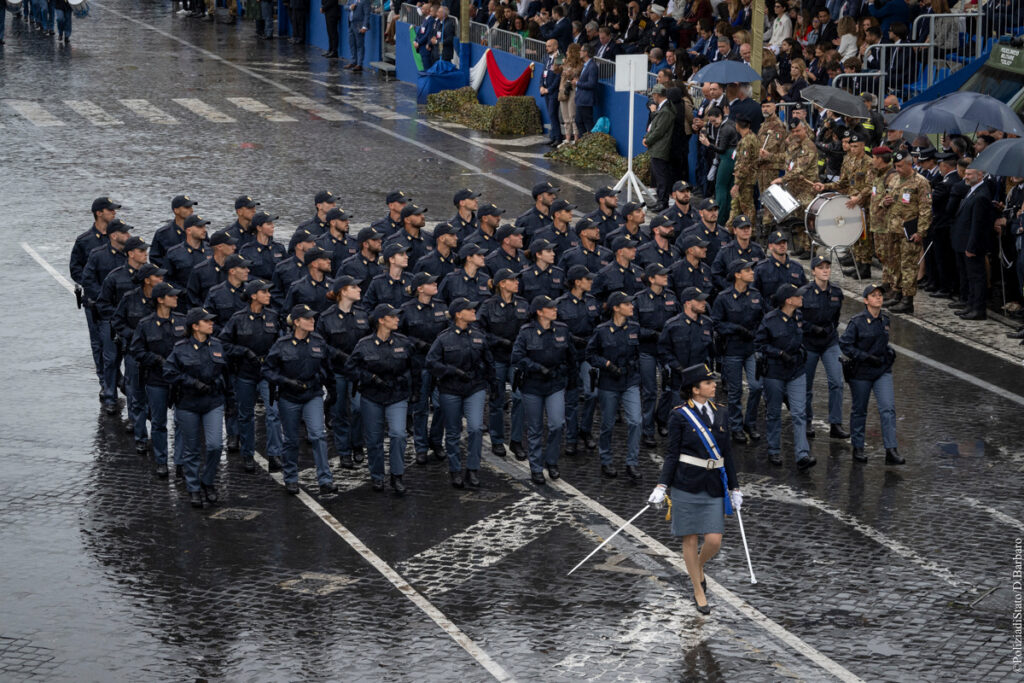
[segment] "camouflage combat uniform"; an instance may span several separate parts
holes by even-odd
[[[735,150],[734,183],[738,188],[738,196],[731,199],[731,215],[740,215],[755,216],[754,193],[754,188],[757,181],[757,165],[760,149],[760,140],[756,134],[751,132],[742,138]]]
[[[816,196],[812,185],[818,181],[818,153],[815,143],[808,136],[800,143],[790,136],[787,146],[787,158],[783,186],[802,206],[792,214],[791,218],[800,220],[800,224],[792,229],[792,246],[798,252],[808,248],[810,244],[806,234],[803,222],[806,208]]]
[[[895,285],[902,293],[904,297],[912,297],[916,294],[918,266],[923,250],[922,244],[908,241],[905,235],[905,223],[917,219],[917,231],[923,239],[929,229],[931,217],[931,186],[927,179],[915,171],[907,179],[895,173],[886,180],[886,193],[895,200],[888,208],[888,233],[894,237],[893,244],[894,252],[892,260],[894,265],[896,281]]]

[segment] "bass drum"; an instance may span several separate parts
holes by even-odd
[[[805,218],[806,231],[813,241],[828,248],[848,247],[853,245],[861,238],[865,225],[863,210],[859,207],[847,208],[846,203],[851,197],[833,192],[817,195],[807,208]]]
[[[23,0],[6,0],[5,4],[7,9],[12,13],[17,14],[21,11],[22,7]]]

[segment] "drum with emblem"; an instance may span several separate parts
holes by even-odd
[[[864,230],[865,222],[863,211],[860,207],[848,208],[846,204],[851,197],[833,192],[819,194],[809,205],[806,211],[805,220],[806,231],[813,241],[828,248],[849,247],[859,240]]]

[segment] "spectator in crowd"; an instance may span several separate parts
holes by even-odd
[[[592,57],[592,47],[585,45],[580,48],[583,61],[579,75],[574,81],[576,88],[575,100],[577,112],[576,116],[581,134],[589,133],[594,125],[594,107],[596,103],[596,93],[598,86],[598,68]]]

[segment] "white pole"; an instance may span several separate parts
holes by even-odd
[[[748,567],[750,574],[750,580],[751,584],[756,584],[757,582],[752,565],[742,520],[739,509],[735,510],[741,533],[742,540],[746,556]]]
[[[633,174],[632,162],[633,158],[634,122],[635,88],[634,77],[634,71],[631,67],[629,77],[629,106],[628,129],[628,139],[627,174],[627,178],[631,178]],[[627,181],[627,202],[631,202],[633,188],[631,183]]]

